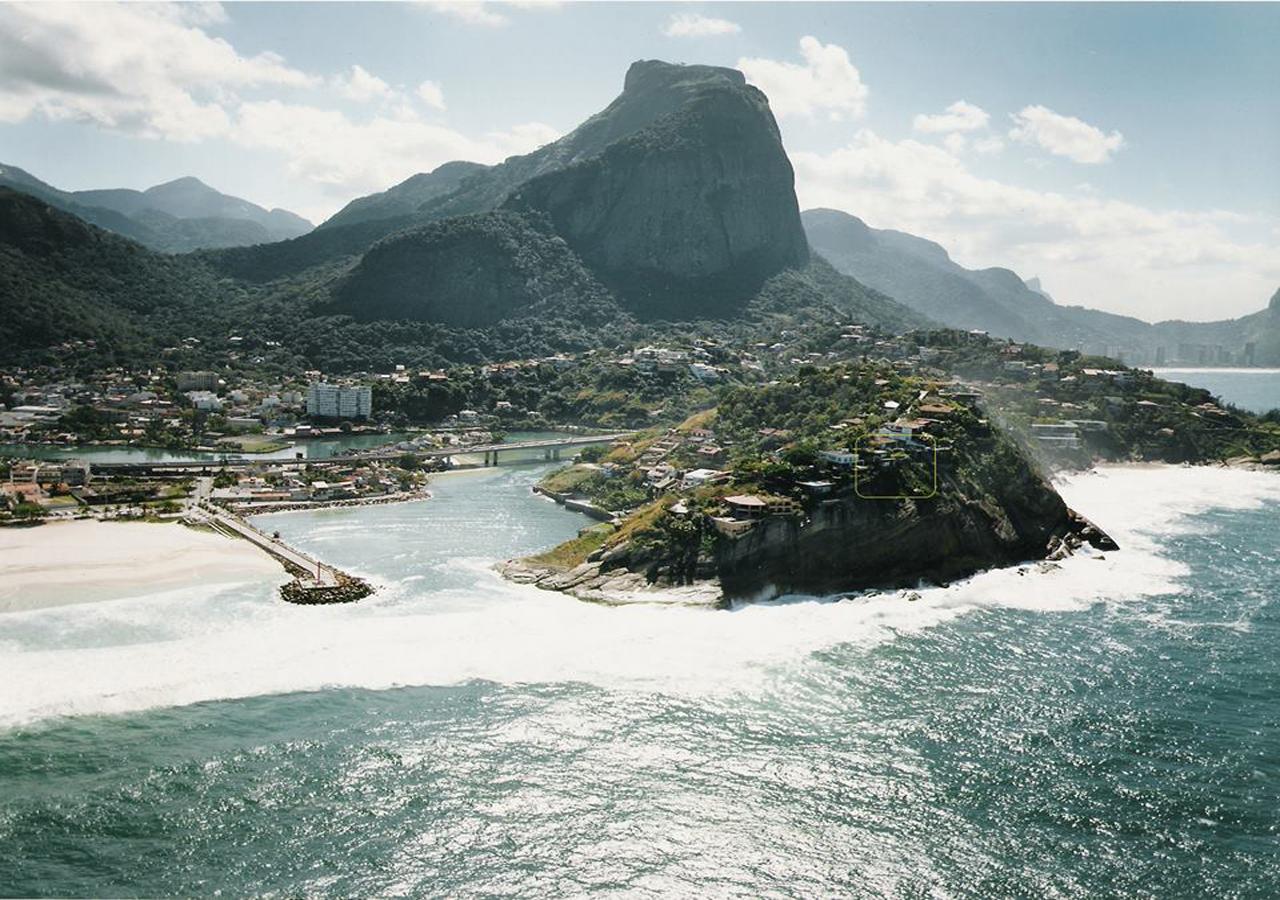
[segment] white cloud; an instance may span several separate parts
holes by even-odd
[[[392,98],[394,92],[388,83],[369,72],[357,64],[353,64],[348,72],[335,77],[334,86],[346,98],[360,102],[366,102],[371,100]]]
[[[335,208],[353,195],[382,189],[413,174],[458,158],[491,164],[531,150],[560,136],[554,128],[536,121],[474,137],[437,122],[426,122],[411,95],[357,64],[327,80],[298,71],[270,52],[247,57],[202,29],[225,21],[225,12],[216,5],[92,4],[78,7],[0,5],[0,122],[19,122],[33,117],[78,121],[139,136],[176,141],[227,140],[242,147],[279,156],[292,177],[319,186]],[[446,105],[440,84],[425,80],[412,92],[423,105],[442,112]],[[369,104],[358,116],[326,105],[335,95]],[[316,204],[303,203],[309,213],[325,212]]]
[[[720,36],[739,33],[741,29],[739,25],[726,19],[710,17],[697,13],[673,14],[663,30],[663,34],[669,37],[703,37]]]
[[[352,194],[384,189],[415,173],[427,171],[447,161],[461,159],[494,164],[511,155],[528,152],[560,136],[556,130],[542,123],[521,124],[506,132],[492,132],[476,140],[446,126],[425,121],[378,114],[366,119],[352,119],[339,110],[271,100],[242,103],[229,137],[246,148],[271,151],[284,157],[289,174],[323,186],[334,197],[349,198]]]
[[[494,10],[491,5],[483,0],[429,0],[424,4],[434,11],[464,23],[485,27],[501,27],[509,24],[510,20],[507,16]]]
[[[967,147],[968,142],[964,134],[953,132],[946,135],[943,141],[943,145],[951,152],[955,154],[961,154]]]
[[[973,148],[976,152],[986,155],[995,155],[1003,152],[1005,145],[1003,140],[997,137],[991,137],[974,140]]]
[[[943,114],[918,114],[913,121],[914,130],[929,133],[973,131],[985,128],[989,120],[989,114],[981,108],[961,99],[948,106]]]
[[[1107,135],[1100,129],[1076,118],[1059,114],[1043,106],[1035,105],[1026,107],[1011,116],[1016,126],[1009,132],[1009,138],[1042,148],[1052,154],[1069,158],[1079,163],[1096,164],[1108,161],[1113,153],[1124,146],[1124,136],[1116,130]]]
[[[446,105],[442,88],[437,82],[427,80],[421,83],[416,90],[417,97],[427,105],[435,109],[442,111],[446,109]]]
[[[87,121],[127,133],[189,142],[226,132],[230,121],[225,108],[238,90],[268,86],[300,87],[314,85],[318,80],[289,66],[275,53],[242,56],[226,41],[208,34],[201,27],[222,21],[226,14],[216,5],[167,6],[105,3],[69,6],[58,4],[8,4],[0,6],[0,121],[17,122],[36,115],[47,119]]]
[[[864,114],[868,90],[844,48],[833,44],[824,45],[816,37],[806,36],[799,41],[804,63],[799,64],[760,58],[740,58],[736,67],[745,73],[748,81],[760,88],[768,95],[772,109],[779,118],[796,115],[811,116],[820,111],[827,111],[830,117],[837,120],[846,116],[859,117]]]
[[[1280,256],[1274,243],[1258,238],[1280,223],[1219,211],[1160,211],[1082,191],[1063,193],[1033,190],[973,174],[955,154],[942,147],[910,139],[894,142],[862,129],[849,145],[827,154],[792,152],[802,208],[825,206],[847,210],[877,227],[899,229],[940,241],[962,264],[972,267],[1001,265],[1052,280],[1058,302],[1104,308],[1149,319],[1205,318],[1207,297],[1216,298],[1210,315],[1219,317],[1255,311],[1280,281]]]

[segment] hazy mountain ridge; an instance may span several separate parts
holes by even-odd
[[[481,164],[465,161],[450,161],[427,173],[419,173],[384,191],[352,200],[337,213],[322,223],[318,228],[327,229],[382,219],[414,216],[423,205],[434,199],[455,192],[464,180],[490,168]]]
[[[812,209],[801,214],[811,247],[843,272],[891,296],[915,310],[952,327],[984,330],[994,335],[1065,349],[1078,349],[1102,355],[1119,356],[1132,363],[1150,365],[1167,362],[1280,365],[1280,314],[1275,297],[1269,308],[1237,319],[1198,323],[1170,320],[1156,323],[1079,306],[1059,305],[1042,289],[1037,278],[1026,282],[1009,269],[968,270],[953,261],[941,244],[903,232],[871,228],[855,216],[838,210]],[[1252,358],[1246,358],[1246,347],[1254,346]]]
[[[180,253],[198,249],[227,247],[274,242],[303,235],[313,229],[310,222],[288,211],[280,209],[268,210],[243,199],[223,194],[193,177],[184,177],[140,191],[129,189],[99,189],[69,192],[55,188],[16,166],[0,165],[0,185],[35,196],[58,208],[162,252]]]

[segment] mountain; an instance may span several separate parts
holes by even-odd
[[[1222,363],[1280,365],[1280,320],[1274,297],[1270,308],[1240,319],[1203,323],[1168,321],[1152,324],[1136,318],[1081,307],[1059,305],[1043,290],[1038,279],[1024,281],[1008,268],[969,270],[954,262],[940,244],[903,232],[870,228],[857,217],[838,210],[812,208],[801,215],[810,246],[843,272],[937,321],[956,328],[984,330],[993,335],[1064,349],[1075,349],[1145,365],[1179,362],[1206,364]]]
[[[442,311],[453,302],[491,311],[509,306],[510,296],[496,296],[504,280],[460,277],[452,282],[429,275],[413,254],[426,254],[434,268],[459,272],[478,263],[451,257],[474,252],[508,275],[520,265],[495,262],[494,249],[519,247],[519,241],[454,241],[449,228],[414,233],[414,228],[500,210],[523,217],[483,220],[498,233],[517,228],[554,235],[627,311],[641,319],[685,319],[733,315],[779,272],[808,265],[808,250],[794,193],[794,177],[766,98],[736,70],[640,60],[629,68],[620,97],[560,140],[491,167],[452,163],[351,204],[310,235],[276,245],[218,252],[210,257],[226,275],[257,283],[302,277],[304,271],[343,264],[357,268],[335,295],[335,308],[362,319],[360,285],[378,285],[369,307],[454,318]],[[406,295],[399,301],[386,300],[392,284]],[[474,239],[479,219],[462,230]],[[398,241],[414,251],[389,249]]]
[[[77,201],[72,194],[60,190],[36,178],[20,168],[8,165],[0,165],[0,186],[38,198],[89,223],[143,243],[157,238],[152,229],[144,223],[136,222],[126,215],[112,209],[83,204]]]
[[[0,345],[6,362],[23,357],[24,353],[76,340],[96,341],[100,354],[111,360],[134,360],[141,356],[154,359],[163,342],[178,332],[176,323],[217,301],[223,291],[210,271],[189,259],[156,253],[116,234],[100,229],[31,195],[0,187]],[[175,313],[173,330],[164,326],[168,312]]]
[[[178,253],[203,248],[229,247],[285,240],[305,234],[313,228],[307,220],[283,209],[268,210],[242,199],[221,193],[190,176],[139,191],[130,189],[106,189],[69,192],[55,188],[15,166],[0,165],[0,185],[35,196],[88,222],[130,238],[159,251]]]
[[[638,130],[609,144],[597,155],[535,177],[512,192],[503,205],[510,209],[543,211],[566,241],[628,304],[643,316],[672,318],[688,312],[690,300],[706,315],[732,309],[778,271],[805,266],[809,254],[794,193],[794,177],[766,98],[735,70],[711,70],[697,91],[689,89],[693,82],[683,68],[647,61],[631,67],[624,92],[674,93],[685,98],[681,106]]]
[[[621,313],[612,297],[552,229],[511,211],[497,211],[435,222],[374,246],[336,289],[334,311],[350,314],[358,320],[411,319],[469,328],[488,327],[506,319],[563,313],[581,315],[592,306],[600,323]]]
[[[705,310],[729,309],[782,267],[806,264],[807,250],[794,193],[793,175],[765,96],[734,69],[647,60],[634,63],[626,74],[621,95],[559,140],[494,166],[452,162],[377,194],[354,201],[312,233],[289,243],[218,254],[214,262],[230,276],[259,282],[291,277],[344,253],[355,260],[377,240],[417,224],[505,208],[550,214],[557,230],[611,288],[622,293],[641,316],[688,316],[687,298],[695,294]]]
[[[481,164],[464,161],[447,162],[428,173],[419,173],[385,191],[353,200],[337,213],[320,225],[319,229],[327,229],[364,222],[412,216],[428,201],[453,193],[459,188],[463,180],[489,168]]]
[[[562,140],[493,167],[451,165],[348,206],[346,218],[290,240],[164,257],[78,221],[84,232],[38,266],[17,252],[11,264],[25,291],[22,306],[45,322],[57,322],[57,294],[35,283],[59,281],[55,257],[81,282],[112,283],[98,295],[101,310],[153,342],[186,343],[182,355],[199,356],[194,337],[216,348],[234,333],[238,349],[280,347],[269,354],[338,371],[388,362],[436,365],[448,360],[472,362],[661,339],[659,335],[687,333],[687,322],[720,334],[772,334],[774,329],[855,321],[895,330],[931,324],[928,318],[810,256],[794,192],[793,175],[765,96],[734,70],[643,61],[630,67],[621,96]],[[176,213],[233,211],[199,183],[185,180],[156,188],[147,198],[127,192],[95,192],[86,199],[115,206],[81,206],[73,195],[54,198],[76,210],[133,216],[127,222],[170,228],[207,219],[176,219]],[[115,275],[130,258],[144,296],[159,273],[187,272],[174,300],[133,310]],[[7,355],[25,359],[58,356],[56,328],[44,328],[6,347]],[[30,216],[17,216],[13,234],[33,226]],[[187,303],[194,291],[204,291],[203,302]]]
[[[938,321],[956,328],[984,330],[999,336],[1042,343],[1052,340],[1095,340],[1101,337],[1090,328],[1084,329],[1062,322],[1055,304],[1042,293],[1031,288],[1008,269],[968,270],[955,263],[941,245],[903,232],[873,229],[856,217],[837,210],[815,209],[803,212],[802,219],[810,245],[837,268]]]

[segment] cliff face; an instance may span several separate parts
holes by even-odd
[[[506,207],[542,211],[581,258],[641,317],[688,318],[691,311],[712,315],[728,311],[751,296],[767,278],[784,269],[803,266],[809,257],[794,191],[794,176],[763,94],[741,82],[741,73],[731,72],[736,78],[724,76],[697,82],[697,89],[678,91],[683,104],[645,128],[611,144],[596,156],[530,180],[510,195]],[[629,72],[627,91],[660,91],[684,68],[648,62]]]
[[[808,251],[794,191],[794,177],[766,98],[735,70],[644,61],[630,67],[622,94],[611,105],[554,144],[494,167],[462,170],[457,189],[422,203],[410,218],[437,220],[411,233],[392,234],[366,253],[349,279],[335,292],[336,310],[364,319],[401,317],[472,327],[486,326],[545,297],[549,282],[568,289],[557,273],[576,268],[597,292],[601,285],[639,318],[687,319],[731,315],[751,300],[771,276],[807,265]],[[363,214],[371,204],[394,214],[403,208],[384,201],[421,193],[412,180],[380,197],[357,201],[349,208]],[[304,243],[343,236],[356,227],[331,224]],[[535,220],[543,230],[534,235],[513,223]],[[439,170],[426,178],[439,188]]]
[[[792,518],[769,518],[740,539],[720,542],[715,555],[715,569],[726,597],[749,597],[763,593],[782,594],[794,592],[822,594],[869,587],[912,586],[922,580],[947,581],[988,568],[1050,556],[1082,528],[1079,522],[1049,485],[1027,471],[1017,483],[1007,485],[996,502],[953,496],[943,501],[870,501],[851,497],[819,505],[805,522]]]

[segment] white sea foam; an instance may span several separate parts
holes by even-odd
[[[660,606],[605,607],[502,581],[490,569],[491,559],[463,556],[422,568],[359,605],[303,609],[278,603],[266,582],[230,600],[224,585],[110,603],[0,616],[0,632],[20,630],[17,640],[0,638],[0,723],[16,724],[50,716],[122,712],[157,706],[341,686],[375,687],[455,684],[478,678],[504,683],[586,682],[610,688],[701,695],[767,690],[777,670],[803,664],[813,651],[840,644],[870,646],[943,623],[976,608],[1011,607],[1059,612],[1176,591],[1187,567],[1160,554],[1162,537],[1187,529],[1186,516],[1215,507],[1245,508],[1280,499],[1280,477],[1218,468],[1108,468],[1067,479],[1059,486],[1069,502],[1114,536],[1121,552],[1081,554],[1054,567],[1031,565],[988,572],[948,587],[923,589],[913,603],[901,592],[870,593],[843,599],[794,597],[725,611]],[[326,521],[316,539],[322,543],[351,525]],[[412,559],[414,534],[390,534]],[[124,632],[154,635],[152,640],[111,638]],[[82,645],[97,632],[106,635],[97,646]],[[62,638],[70,630],[79,635],[73,646]]]

